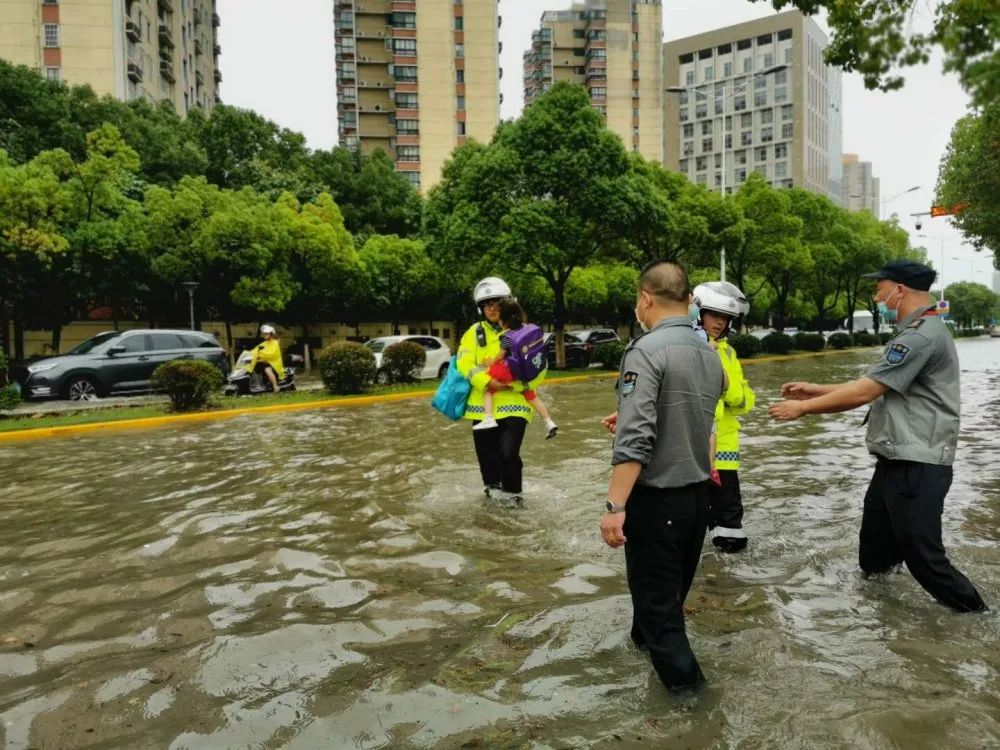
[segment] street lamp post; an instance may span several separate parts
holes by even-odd
[[[756,73],[749,78],[747,82],[738,87],[732,85],[729,81],[723,82],[721,92],[723,101],[734,95],[739,91],[748,89],[751,81],[759,77],[771,75],[787,70],[790,66],[786,64],[780,64]],[[721,132],[722,138],[722,147],[720,195],[724,198],[726,194],[727,184],[726,157],[727,149],[725,140],[726,134],[724,125],[725,115],[725,107],[723,107]],[[700,95],[709,100],[709,94],[698,90],[697,88],[684,86],[671,86],[664,89],[668,93],[694,93],[696,97]],[[726,281],[726,257],[725,248],[723,247],[720,254],[720,281]],[[713,115],[713,123],[718,116],[718,115]],[[732,131],[735,132],[735,125]]]
[[[879,214],[878,219],[881,219],[882,210],[886,204],[904,195],[915,192],[921,189],[921,186],[915,186],[892,196],[879,200]],[[859,194],[852,194],[847,197],[854,199],[860,199],[864,200],[872,197]]]
[[[941,289],[941,295],[940,299],[945,300],[944,270],[945,256],[944,246],[946,237],[942,236],[936,236],[936,237],[923,234],[919,234],[916,236],[926,239],[935,239],[939,240],[940,246],[940,253],[941,263],[938,275]]]
[[[189,306],[190,326],[190,330],[195,330],[194,292],[198,288],[199,284],[198,282],[192,282],[183,282],[182,285],[187,291],[189,296]]]
[[[962,258],[958,256],[953,256],[952,260],[960,261],[964,261],[970,263],[970,282],[975,283],[975,273],[974,269],[975,263],[975,258]]]

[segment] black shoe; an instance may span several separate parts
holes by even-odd
[[[747,546],[748,542],[748,538],[737,538],[714,536],[711,543],[721,552],[726,553],[737,553],[743,551]]]

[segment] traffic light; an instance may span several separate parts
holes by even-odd
[[[951,207],[937,206],[932,206],[930,214],[933,217],[939,217],[957,214],[969,207],[970,203],[966,202],[965,203],[961,203]]]

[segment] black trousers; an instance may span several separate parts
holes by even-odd
[[[743,508],[739,477],[737,470],[719,470],[721,486],[710,484],[710,523],[712,544],[722,552],[739,552],[747,546],[748,539],[742,528]]]
[[[951,467],[912,462],[879,459],[865,498],[859,550],[859,565],[866,574],[884,573],[904,561],[914,577],[937,601],[959,612],[984,611],[986,606],[973,584],[949,562],[943,545],[941,520],[945,497],[951,485],[953,474]]]
[[[522,493],[522,474],[523,464],[519,454],[528,423],[526,419],[519,417],[507,417],[498,420],[498,428],[473,432],[474,445],[484,485],[488,488],[499,488],[509,493],[518,494]]]
[[[675,690],[697,686],[704,678],[686,635],[683,606],[699,563],[709,517],[708,482],[680,488],[660,489],[637,485],[628,499],[624,526],[627,575],[633,606],[632,638],[638,648],[648,647],[654,668],[666,687]]]

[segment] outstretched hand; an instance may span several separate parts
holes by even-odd
[[[602,420],[602,424],[613,434],[615,434],[617,427],[618,414],[619,413],[615,412]]]
[[[772,405],[768,408],[772,418],[777,421],[793,421],[798,419],[804,414],[804,410],[801,401],[793,400],[788,401],[783,401]]]
[[[823,394],[822,389],[815,384],[799,381],[784,383],[781,388],[781,396],[786,399],[797,400],[804,400],[816,397]]]

